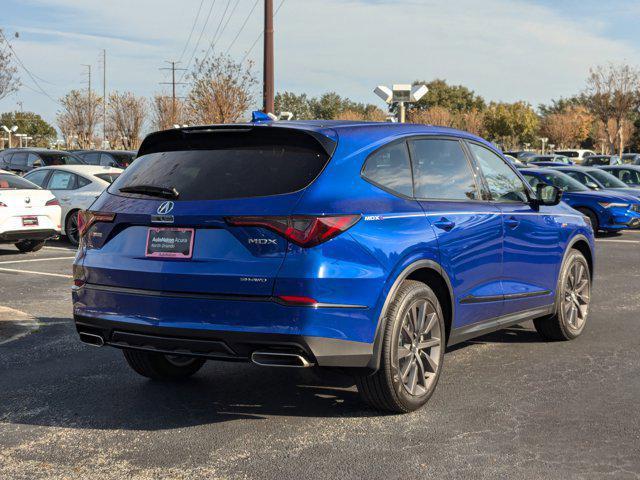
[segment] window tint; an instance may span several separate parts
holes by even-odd
[[[624,183],[630,185],[640,185],[640,172],[636,170],[626,169],[619,169],[617,170],[609,170],[609,173],[615,173],[620,180]]]
[[[103,173],[99,174],[94,175],[102,180],[107,181],[105,182],[112,183],[117,179],[120,174],[121,173]]]
[[[586,175],[584,173],[575,171],[564,171],[562,172],[579,182],[584,185],[589,182],[594,183],[596,183]]]
[[[412,141],[412,155],[415,181],[416,185],[416,197],[421,198],[459,200],[472,200],[477,199],[478,195],[474,176],[469,163],[459,142],[455,140],[426,139]]]
[[[91,181],[85,178],[80,176],[76,176],[77,186],[76,188],[81,188],[91,184]]]
[[[51,176],[48,183],[48,189],[55,190],[70,190],[75,189],[75,175],[69,172],[59,171],[54,171]]]
[[[100,155],[100,159],[99,164],[103,166],[116,166],[116,163],[112,156],[108,154],[103,153]]]
[[[11,163],[12,165],[21,166],[26,166],[27,164],[27,160],[28,154],[25,152],[17,152],[19,153],[14,153],[11,159]]]
[[[33,153],[29,153],[27,162],[29,166],[36,166],[34,167],[42,166],[42,161],[39,156]]]
[[[41,155],[46,165],[73,165],[85,163],[79,159],[79,158],[67,153],[43,153]]]
[[[99,153],[89,153],[82,155],[82,159],[88,164],[94,165],[98,165],[100,164],[100,160],[101,154]]]
[[[138,196],[139,194],[119,192],[120,188],[142,185],[170,188],[175,188],[179,193],[179,200],[213,200],[267,196],[295,192],[309,185],[321,172],[329,158],[320,145],[304,133],[279,131],[263,132],[268,129],[255,129],[263,131],[226,135],[221,133],[213,139],[205,137],[202,141],[204,149],[185,150],[151,153],[140,157],[111,185],[109,192],[125,196]]]
[[[589,175],[597,180],[601,184],[606,188],[626,188],[626,185],[617,178],[608,172],[598,169],[594,169],[589,171]]]
[[[372,154],[367,160],[363,172],[364,177],[381,186],[398,193],[408,196],[413,196],[413,192],[411,170],[407,147],[405,142],[399,142],[382,148]]]
[[[527,202],[526,187],[522,181],[503,159],[488,149],[477,144],[469,143],[470,149],[477,161],[483,173],[493,200],[505,202]]]
[[[0,190],[7,189],[38,189],[38,186],[34,184],[26,179],[16,175],[8,174],[0,174]]]
[[[25,178],[32,182],[41,187],[44,185],[44,182],[49,171],[47,170],[34,170],[26,175],[25,174]]]

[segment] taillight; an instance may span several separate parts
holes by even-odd
[[[50,200],[48,200],[45,204],[45,206],[60,206],[58,199],[54,198]]]
[[[78,212],[78,223],[77,221],[79,236],[81,237],[85,234],[90,227],[96,223],[101,222],[112,222],[115,218],[115,213],[97,212],[82,210]]]
[[[296,215],[292,216],[259,216],[227,217],[226,220],[230,225],[237,226],[262,227],[276,232],[295,244],[307,248],[312,247],[331,239],[347,230],[360,220],[361,215],[317,216]]]
[[[7,207],[7,205],[5,203],[1,202],[0,203],[0,207]]]
[[[295,306],[313,306],[318,304],[317,300],[310,297],[300,296],[282,295],[277,297],[280,302],[286,305]]]

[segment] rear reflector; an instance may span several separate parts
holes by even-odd
[[[344,232],[357,223],[361,217],[360,215],[318,216],[296,215],[292,216],[265,216],[227,217],[226,222],[234,226],[261,227],[274,231],[293,243],[302,247],[309,248],[329,240]]]
[[[74,279],[74,286],[78,287],[82,287],[85,283],[83,280],[79,279]]]
[[[45,206],[60,206],[59,200],[56,198],[52,198],[45,203]]]
[[[96,212],[84,210],[78,211],[78,228],[79,236],[82,237],[90,227],[96,223],[101,222],[112,222],[115,218],[115,213],[100,212]]]
[[[277,297],[281,302],[287,305],[302,305],[306,306],[318,304],[317,300],[309,297],[301,296],[296,296],[282,295]]]

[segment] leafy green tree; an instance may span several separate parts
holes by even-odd
[[[17,133],[23,133],[33,138],[29,142],[29,146],[47,147],[56,139],[57,135],[55,128],[44,120],[41,116],[33,112],[13,111],[15,112],[5,112],[0,115],[0,124],[9,126],[18,125]]]
[[[293,113],[295,119],[352,119],[383,121],[387,115],[380,108],[372,104],[367,104],[353,101],[334,92],[328,92],[323,94],[319,97],[310,97],[303,93],[298,95],[290,92],[283,92],[277,94],[275,98],[275,109],[277,114],[283,111],[288,111]]]
[[[310,100],[305,92],[299,95],[286,91],[281,93],[277,93],[275,97],[275,112],[278,114],[285,111],[293,113],[295,119],[304,120],[313,119],[313,113],[311,107]]]
[[[586,104],[586,98],[582,95],[576,95],[566,98],[561,97],[558,99],[552,99],[550,104],[539,104],[538,109],[543,116],[554,114],[561,114],[573,108],[580,107],[584,107]]]
[[[427,110],[434,107],[441,107],[453,113],[462,112],[468,112],[473,110],[482,111],[487,107],[484,99],[473,91],[462,85],[449,85],[444,79],[436,79],[429,82],[423,81],[416,81],[413,85],[425,84],[429,89],[426,95],[417,102],[412,105],[411,109],[422,110]]]
[[[537,136],[539,124],[539,117],[527,102],[520,101],[514,103],[492,102],[486,110],[484,118],[484,127],[488,138],[492,141],[500,143],[507,148],[516,148],[525,143],[534,143]]]

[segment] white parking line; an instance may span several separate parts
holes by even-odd
[[[0,261],[0,265],[1,264],[26,263],[31,262],[47,261],[60,260],[64,260],[73,259],[76,257],[53,257],[49,258],[42,258],[32,259],[20,260],[4,261]]]
[[[625,243],[640,244],[640,240],[624,240],[612,239],[610,240],[596,240],[596,243]]]
[[[72,251],[76,251],[76,249],[72,247],[71,248],[61,247],[48,246],[44,246],[43,249],[57,250],[68,251],[68,252]]]
[[[0,268],[0,271],[3,271],[17,273],[33,274],[38,275],[49,276],[61,278],[68,278],[70,279],[74,277],[71,275],[52,273],[44,272],[40,272],[27,270],[23,270],[7,268]]]

